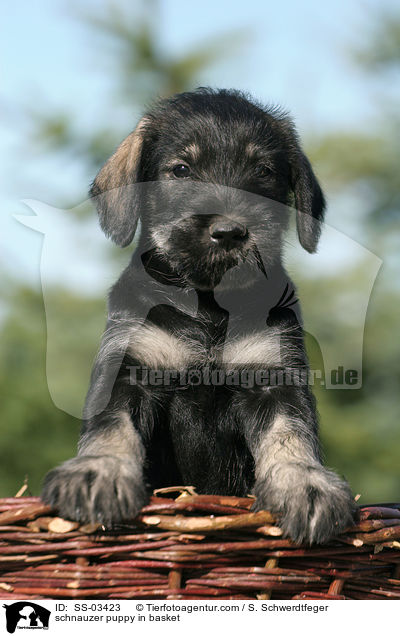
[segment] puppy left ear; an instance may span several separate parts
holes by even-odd
[[[144,133],[148,122],[147,118],[143,117],[135,129],[121,144],[100,170],[92,184],[89,194],[95,201],[102,230],[109,237],[119,246],[124,247],[130,244],[134,236],[138,222],[140,203],[139,189],[135,185],[138,180],[139,167],[141,159]]]
[[[299,148],[291,163],[291,185],[294,195],[295,207],[297,211],[296,219],[297,231],[300,242],[303,248],[313,254],[316,250],[321,231],[325,208],[325,198],[309,161],[302,151]]]

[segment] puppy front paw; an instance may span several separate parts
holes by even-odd
[[[56,509],[59,515],[65,518],[79,521],[83,523],[101,523],[108,526],[120,521],[134,518],[140,510],[148,501],[148,494],[141,475],[141,471],[133,460],[123,459],[111,456],[81,456],[67,461],[49,472],[45,477],[41,496],[42,500]]]
[[[279,517],[278,523],[285,535],[297,543],[322,544],[327,542],[350,526],[354,524],[357,509],[348,484],[342,480],[333,472],[321,466],[291,463],[279,465],[272,467],[264,479],[256,482],[254,490],[257,499],[252,509],[256,511],[266,509]]]

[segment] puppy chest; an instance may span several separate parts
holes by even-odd
[[[148,324],[137,330],[130,341],[128,354],[137,362],[150,369],[162,369],[179,370],[202,367],[223,368],[234,368],[260,366],[266,368],[284,365],[292,362],[296,356],[296,348],[294,344],[281,337],[279,332],[272,330],[257,333],[253,333],[217,341],[206,334],[191,334],[184,330],[180,333],[176,331],[172,332],[164,328]]]
[[[145,325],[137,331],[131,339],[128,353],[137,362],[150,369],[181,370],[210,364],[215,360],[216,354],[215,347],[209,346],[201,340],[182,332],[172,331],[153,325]]]

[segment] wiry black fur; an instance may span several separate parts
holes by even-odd
[[[163,100],[144,116],[135,132],[120,147],[95,179],[92,189],[104,231],[121,246],[131,242],[140,215],[142,227],[139,243],[130,263],[110,292],[108,324],[93,372],[87,400],[78,456],[47,474],[42,497],[68,517],[111,524],[136,514],[154,487],[182,484],[194,485],[198,492],[244,495],[253,491],[257,497],[255,509],[266,507],[280,516],[284,532],[296,541],[323,542],[352,523],[354,507],[348,485],[321,465],[314,398],[307,384],[299,386],[221,386],[179,382],[175,377],[165,385],[150,386],[142,379],[132,384],[131,368],[146,365],[158,369],[190,369],[193,374],[209,369],[264,370],[282,366],[304,370],[308,369],[296,292],[281,263],[282,238],[288,223],[288,202],[296,204],[298,236],[305,250],[316,251],[324,209],[323,193],[301,148],[292,121],[278,109],[263,108],[236,91],[202,89]],[[217,239],[222,222],[238,229],[244,235],[230,243]],[[178,178],[173,169],[182,164],[190,168],[190,176]],[[282,365],[273,357],[277,340],[282,354]]]

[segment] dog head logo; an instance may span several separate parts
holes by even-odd
[[[6,612],[6,625],[8,633],[13,634],[17,628],[20,629],[48,629],[49,621],[51,612],[38,604],[26,601],[20,601],[9,605],[5,604],[3,606]]]
[[[32,229],[44,233],[44,238],[41,259],[41,279],[47,326],[47,351],[46,360],[48,388],[54,404],[60,409],[80,419],[92,365],[104,327],[104,307],[100,305],[96,316],[92,317],[90,310],[91,296],[76,306],[71,304],[70,311],[63,295],[58,298],[54,293],[53,254],[56,249],[58,266],[67,273],[71,268],[71,251],[74,255],[74,267],[83,273],[95,269],[100,271],[106,242],[99,228],[92,227],[93,240],[84,242],[81,250],[75,237],[54,235],[54,226],[58,224],[60,215],[70,213],[47,206],[37,201],[28,201],[36,216],[18,216],[18,220]],[[292,245],[286,257],[291,270],[296,271],[306,267],[313,271],[327,271],[328,276],[342,267],[342,254],[351,255],[352,262],[363,263],[364,276],[357,289],[357,306],[352,307],[352,317],[355,335],[352,342],[352,368],[358,369],[358,382],[352,385],[330,381],[331,375],[330,370],[339,368],[344,364],[340,347],[331,348],[329,335],[319,313],[303,304],[303,317],[307,331],[319,344],[325,371],[327,388],[355,389],[361,387],[363,340],[367,310],[372,288],[382,262],[379,258],[357,242],[331,226],[325,225],[323,242],[329,252],[329,260],[324,255],[324,249],[315,255],[302,254],[290,232],[285,243]],[[272,295],[276,301],[275,306],[266,308],[262,316],[269,326],[274,319],[279,305],[279,315],[296,311],[292,290],[286,287],[287,281],[280,282],[268,266],[268,256],[260,249],[260,255],[267,268],[266,285],[277,287]],[[229,283],[229,277],[240,276],[241,268],[233,267],[223,276],[222,283],[215,288],[216,300],[230,313],[229,325],[235,327],[235,316],[239,318],[243,313],[243,304],[225,304],[231,299],[224,291],[224,284]],[[182,306],[186,313],[196,312],[196,300],[172,284],[165,284],[165,294],[177,306]],[[146,270],[147,266],[145,254],[143,260],[141,287],[150,290],[155,282]],[[160,194],[157,184],[136,184],[135,188],[143,190],[157,198]],[[152,308],[138,304],[135,308],[136,316],[141,323]],[[187,184],[187,199],[191,200],[200,186]],[[111,274],[103,277],[106,284],[112,284]],[[252,202],[256,195],[246,195]],[[99,291],[99,295],[105,297],[105,292]],[[228,333],[227,338],[235,336]],[[165,226],[170,227],[166,219]]]

